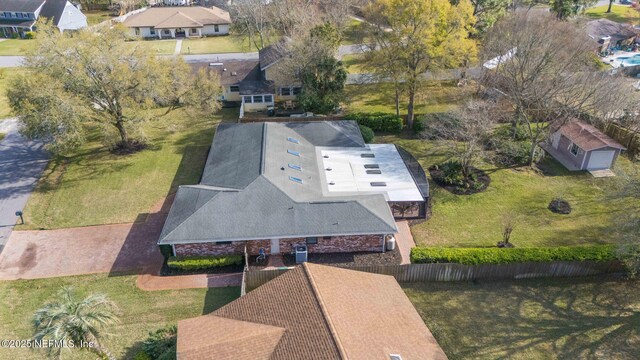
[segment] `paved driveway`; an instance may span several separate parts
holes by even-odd
[[[28,141],[18,134],[16,119],[0,120],[0,132],[8,134],[0,143],[0,253],[9,236],[16,221],[15,212],[23,209],[35,185],[47,163],[48,157],[41,144]]]

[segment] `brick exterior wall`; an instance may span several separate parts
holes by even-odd
[[[353,236],[335,236],[328,239],[319,236],[317,244],[309,244],[308,249],[309,253],[329,253],[352,252],[383,252],[383,235],[355,235]],[[179,244],[175,245],[176,256],[212,256],[234,254],[243,254],[245,244],[250,255],[255,255],[259,254],[259,249],[263,247],[268,255],[271,251],[270,240],[249,240],[245,241],[236,241],[230,244],[225,244],[219,245],[215,243]],[[294,238],[290,239],[280,239],[280,253],[285,254],[291,253],[293,245],[306,244],[306,238]]]

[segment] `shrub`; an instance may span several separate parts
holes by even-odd
[[[144,350],[140,351],[134,355],[133,360],[153,360]]]
[[[371,128],[375,132],[379,132],[398,133],[402,131],[403,126],[403,122],[402,118],[393,114],[382,113],[378,112],[379,113],[356,113],[348,114],[345,119],[357,121],[358,124]]]
[[[144,352],[150,359],[159,360],[172,360],[176,359],[177,328],[175,324],[149,333],[149,337],[144,341],[142,347]]]
[[[431,176],[437,174],[437,177],[433,180],[446,184],[461,187],[465,185],[465,179],[462,170],[462,165],[458,161],[450,160],[436,166],[439,172],[433,172]]]
[[[522,248],[464,248],[418,247],[411,249],[411,263],[456,263],[469,265],[490,264],[499,264],[533,262],[570,261],[610,261],[616,259],[615,247],[611,245],[594,245],[590,246]]]
[[[372,129],[366,126],[362,125],[359,126],[359,127],[365,143],[371,143],[374,139],[375,135]]]
[[[36,35],[37,34],[33,31],[29,31],[25,33],[24,38],[27,39],[34,39]]]
[[[528,139],[528,135],[526,129],[520,125],[515,128],[515,134],[512,125],[504,125],[496,128],[493,133],[494,137],[505,140],[524,141]]]
[[[241,265],[243,262],[243,255],[229,255],[227,256],[205,256],[179,257],[173,256],[168,259],[167,264],[170,268],[187,271],[192,270],[198,270],[234,265]]]
[[[531,141],[525,141],[501,140],[496,143],[496,155],[495,159],[498,164],[505,166],[519,166],[528,164],[530,148],[531,148]],[[537,151],[537,155],[533,162],[537,162],[540,158],[543,152]]]
[[[414,134],[420,134],[424,132],[425,130],[425,120],[423,116],[419,116],[415,118],[412,130]]]
[[[422,116],[419,121],[415,121],[414,126],[414,131],[420,134],[422,138],[430,140],[440,140],[444,139],[451,140],[457,140],[459,139],[448,138],[448,136],[442,133],[441,129],[445,129],[453,127],[458,127],[461,121],[452,113],[433,113]],[[416,125],[419,122],[422,124],[417,126],[423,129],[415,129]]]

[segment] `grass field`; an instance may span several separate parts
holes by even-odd
[[[343,56],[342,61],[345,67],[350,74],[359,74],[368,72],[364,68],[364,59],[362,54],[351,54]]]
[[[22,280],[0,283],[0,339],[28,339],[32,334],[30,319],[34,311],[55,298],[56,294],[62,286],[72,286],[77,290],[77,294],[83,296],[93,293],[104,293],[118,305],[120,322],[108,330],[109,335],[103,344],[119,359],[131,359],[141,348],[141,342],[147,338],[149,332],[171,324],[176,324],[178,320],[198,316],[212,311],[239,297],[239,288],[192,289],[175,291],[142,291],[135,286],[137,276],[119,276],[111,277],[106,274],[34,280]],[[45,359],[45,353],[27,349],[16,349],[0,348],[0,359]],[[95,359],[95,355],[88,352],[74,350],[63,353],[63,359]]]
[[[420,114],[447,111],[460,104],[468,98],[472,90],[472,85],[464,88],[457,87],[455,82],[434,82],[426,82],[419,90],[416,96],[415,114]],[[392,84],[386,83],[381,84],[347,85],[345,92],[347,100],[345,102],[347,111],[354,112],[386,112],[395,113],[395,97]],[[400,104],[400,110],[401,114],[407,114],[406,105],[408,100],[406,94],[402,94]]]
[[[7,95],[6,93],[8,85],[12,78],[27,71],[22,68],[0,68],[0,120],[4,118],[10,117],[12,114],[11,110],[9,106]]]
[[[57,157],[51,161],[30,198],[24,211],[26,224],[20,229],[57,228],[113,223],[134,222],[140,214],[147,213],[152,206],[177,189],[179,184],[193,184],[198,182],[216,125],[223,120],[237,120],[237,109],[223,110],[212,116],[191,116],[180,109],[143,126],[151,147],[143,151],[125,156],[112,154],[102,145],[98,130],[91,131],[89,141],[74,153],[64,157]]]
[[[483,283],[439,283],[405,284],[404,289],[440,345],[451,360],[466,359],[637,359],[640,347],[640,282],[608,278],[574,278],[570,279],[546,279]]]
[[[242,36],[229,35],[225,36],[208,37],[197,39],[184,39],[181,50],[181,54],[196,54],[219,53],[251,52],[258,51],[252,47],[247,38]]]
[[[612,13],[606,13],[609,5],[604,5],[606,6],[601,6],[590,8],[585,11],[585,15],[594,18],[604,18],[613,21],[621,23],[630,23],[635,25],[639,23],[640,19],[640,14],[635,10],[629,6],[617,5],[612,5]]]
[[[112,12],[110,11],[106,11],[97,10],[93,11],[83,11],[87,18],[87,21],[88,25],[93,25],[98,24],[105,21],[113,18]]]
[[[145,52],[150,52],[162,55],[169,55],[174,53],[176,44],[176,40],[138,40],[134,41],[129,41],[125,43],[131,47],[137,47],[141,48],[145,50]]]
[[[0,56],[13,56],[26,55],[30,51],[36,47],[37,43],[34,39],[0,39]]]
[[[494,246],[501,238],[503,214],[510,212],[516,214],[519,219],[510,241],[519,247],[572,245],[614,242],[616,238],[614,220],[624,214],[640,212],[640,204],[632,197],[618,197],[616,192],[625,173],[636,177],[640,176],[640,164],[630,162],[626,157],[618,157],[615,170],[619,177],[594,179],[589,173],[570,173],[554,160],[548,158],[543,164],[549,174],[543,175],[528,168],[498,168],[487,163],[479,164],[491,177],[491,183],[486,191],[471,195],[455,195],[431,182],[432,216],[428,221],[413,225],[411,229],[417,244],[459,247]],[[399,144],[414,155],[426,171],[430,166],[441,163],[449,157],[449,145],[395,136],[376,136],[376,142]],[[557,215],[547,209],[549,202],[558,195],[569,201],[574,211],[568,215]]]

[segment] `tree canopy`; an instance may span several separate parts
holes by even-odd
[[[325,114],[329,113],[339,106],[343,93],[347,77],[347,73],[342,63],[331,56],[324,56],[309,68],[305,69],[301,75],[302,85],[302,93],[298,96],[298,101],[305,111],[309,111],[317,113]]]
[[[183,106],[202,111],[213,111],[219,107],[218,97],[221,91],[216,73],[203,70],[196,72],[179,58],[159,58],[125,42],[126,32],[120,28],[106,29],[98,33],[88,30],[79,31],[70,36],[61,33],[49,23],[38,23],[37,50],[25,58],[26,66],[32,70],[14,79],[9,86],[8,95],[11,107],[19,117],[22,133],[31,139],[43,139],[51,152],[62,152],[75,148],[85,141],[85,125],[89,123],[98,125],[103,131],[105,143],[113,147],[129,149],[141,139],[139,124],[151,119],[150,109],[162,107],[166,113]]]

